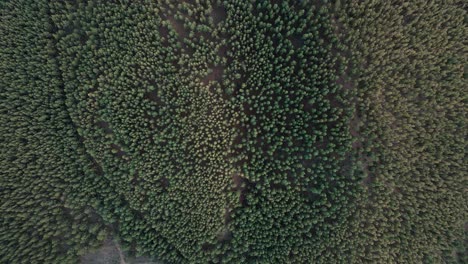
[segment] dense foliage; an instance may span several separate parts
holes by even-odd
[[[461,1],[424,1],[415,0],[402,3],[391,1],[367,1],[346,3],[337,13],[338,21],[348,33],[349,47],[354,56],[354,78],[357,84],[357,115],[353,122],[358,125],[361,163],[368,172],[364,180],[367,184],[365,198],[359,204],[362,208],[359,212],[361,224],[369,232],[355,231],[359,237],[358,260],[388,263],[444,263],[456,261],[466,262],[463,240],[467,209],[465,190],[467,185],[465,150],[466,124],[464,97],[466,92],[464,69],[466,61],[466,48],[463,44],[467,31],[464,23],[466,14]],[[459,247],[458,251],[453,251],[454,242]]]
[[[88,247],[96,246],[107,237],[107,229],[90,207],[84,204],[74,204],[69,198],[74,193],[73,186],[78,185],[90,165],[83,148],[79,143],[75,127],[70,120],[64,100],[63,84],[58,67],[58,62],[51,31],[52,25],[46,4],[32,3],[16,4],[2,2],[0,55],[0,139],[1,145],[0,172],[0,263],[67,263],[76,261],[76,256],[85,253]]]
[[[463,191],[466,186],[464,158],[464,35],[464,6],[461,2],[401,1],[196,1],[39,1],[18,0],[0,2],[0,140],[3,150],[0,156],[0,263],[73,263],[112,235],[130,254],[147,256],[170,263],[465,263],[467,203]]]

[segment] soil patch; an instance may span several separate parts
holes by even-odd
[[[171,25],[176,32],[178,34],[181,39],[188,37],[188,33],[184,26],[183,22],[182,22],[178,20],[173,17],[169,17],[166,19],[168,19]]]
[[[304,43],[303,39],[299,36],[291,36],[288,38],[293,46],[297,49],[301,48],[304,44]]]
[[[108,239],[104,243],[100,248],[94,251],[82,256],[79,263],[86,264],[122,264],[126,264],[125,259],[121,259],[121,254],[120,256],[119,251],[116,246],[112,240]]]
[[[227,14],[225,8],[221,6],[217,6],[215,7],[214,7],[211,13],[212,19],[213,17],[213,22],[216,24],[220,23],[220,22],[226,18]]]
[[[214,67],[213,67],[210,73],[202,79],[202,83],[205,85],[208,85],[210,81],[215,81],[220,82],[222,79],[224,68],[221,66],[216,66]]]

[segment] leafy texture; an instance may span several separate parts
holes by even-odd
[[[0,28],[0,139],[4,150],[0,155],[0,263],[74,263],[101,244],[111,244],[110,237],[122,244],[122,250],[130,255],[143,255],[165,263],[453,263],[466,261],[464,225],[467,210],[463,192],[466,185],[464,158],[464,62],[465,11],[462,2],[396,1],[64,1],[13,1],[0,2],[1,17]]]

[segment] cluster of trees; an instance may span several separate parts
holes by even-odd
[[[465,132],[466,117],[464,100],[466,51],[463,43],[467,32],[464,23],[466,15],[466,5],[460,1],[416,1],[342,1],[335,6],[335,19],[341,27],[341,39],[345,39],[352,58],[352,76],[356,85],[356,118],[359,147],[357,151],[357,158],[366,170],[365,193],[357,204],[359,213],[355,219],[356,254],[352,262],[393,263],[466,263],[466,230],[467,208],[465,190],[466,185]]]
[[[228,205],[233,204],[236,198],[235,193],[230,191],[232,166],[226,162],[230,143],[233,137],[226,110],[226,104],[219,94],[214,93],[203,82],[210,65],[217,65],[221,63],[216,55],[215,42],[203,41],[203,30],[210,25],[210,21],[201,19],[193,30],[197,35],[188,34],[189,16],[185,15],[183,5],[174,10],[164,3],[132,4],[101,4],[90,7],[91,3],[70,5],[57,3],[51,16],[58,28],[57,45],[67,101],[67,105],[87,152],[99,166],[101,172],[83,188],[89,188],[98,181],[100,188],[91,187],[98,196],[89,198],[106,223],[115,223],[118,234],[125,246],[132,252],[156,256],[169,262],[179,263],[188,261],[203,262],[207,257],[201,250],[204,244],[215,241],[225,228],[223,216]]]
[[[1,141],[5,151],[1,153],[0,204],[0,262],[72,263],[112,234],[130,254],[150,256],[168,263],[362,263],[401,263],[457,261],[452,252],[467,213],[463,201],[463,98],[463,12],[460,4],[391,3],[386,1],[257,1],[228,0],[224,1],[33,1],[20,0],[1,3],[0,99]]]
[[[347,155],[351,150],[351,138],[347,123],[352,115],[352,108],[345,98],[348,92],[336,82],[340,73],[338,67],[344,60],[333,50],[338,50],[338,40],[334,34],[327,6],[319,7],[308,2],[282,1],[274,4],[269,1],[258,1],[254,4],[239,1],[225,6],[233,19],[226,21],[230,45],[225,79],[233,86],[230,104],[239,121],[235,128],[237,137],[233,147],[236,153],[234,160],[241,169],[241,177],[245,188],[241,191],[245,199],[242,207],[234,211],[230,225],[233,235],[227,246],[227,253],[221,258],[231,263],[269,262],[282,263],[333,263],[345,255],[343,250],[348,239],[346,221],[353,213],[353,202],[359,191],[358,175],[351,169],[345,172],[341,170]]]
[[[1,1],[0,6],[1,11],[0,42],[0,140],[1,149],[0,156],[0,243],[0,263],[75,263],[78,256],[99,245],[108,235],[109,229],[89,205],[75,203],[71,196],[87,195],[74,187],[78,184],[90,163],[79,141],[75,128],[67,112],[52,32],[53,25],[50,19],[48,5],[42,1]]]
[[[272,4],[266,1],[253,5],[242,0],[223,3],[182,3],[172,7],[170,3],[149,3],[144,5],[100,4],[54,4],[50,15],[58,30],[55,35],[68,110],[86,150],[100,168],[82,188],[92,188],[94,195],[79,202],[93,204],[106,223],[115,223],[119,236],[130,251],[157,256],[169,262],[244,261],[302,261],[313,258],[324,261],[335,256],[324,254],[344,243],[344,223],[351,214],[350,205],[359,188],[357,178],[348,173],[339,173],[345,154],[351,149],[351,140],[347,126],[352,110],[344,98],[345,92],[336,84],[338,59],[331,51],[338,41],[334,35],[326,8],[305,8],[312,4]]]

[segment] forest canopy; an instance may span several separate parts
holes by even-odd
[[[466,7],[464,1],[305,0],[299,1],[190,0],[86,1],[7,0],[0,4],[0,263],[84,263],[83,256],[114,240],[128,257],[143,256],[162,263],[467,263],[466,130]]]

